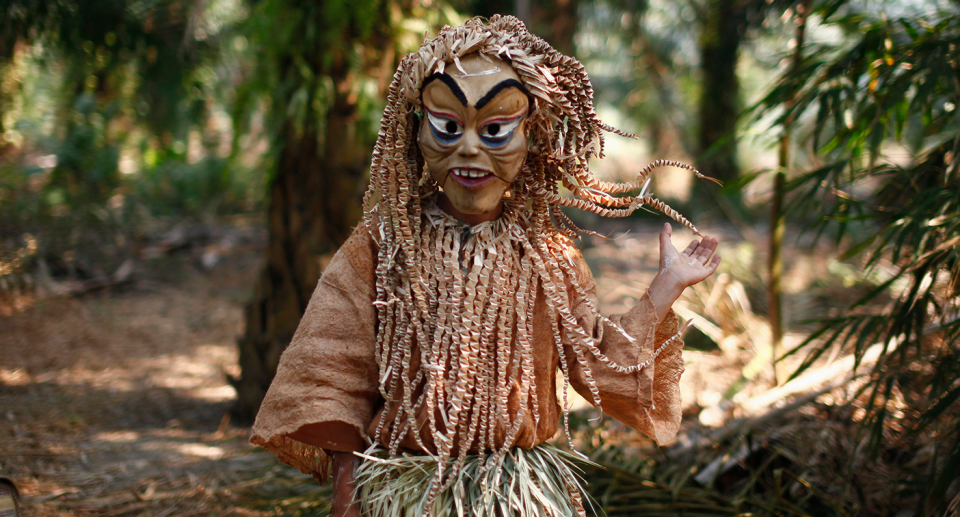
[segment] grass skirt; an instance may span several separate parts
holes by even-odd
[[[595,506],[586,494],[579,464],[594,465],[589,461],[547,444],[541,444],[529,450],[514,448],[496,465],[483,471],[482,467],[491,454],[469,456],[454,482],[438,494],[429,513],[429,517],[533,517],[559,517],[586,516],[583,501]],[[377,448],[367,451],[356,473],[357,489],[356,499],[360,502],[363,517],[425,517],[424,510],[432,479],[436,476],[437,462],[428,456],[401,455],[390,460],[385,450]],[[446,464],[451,467],[455,459]]]

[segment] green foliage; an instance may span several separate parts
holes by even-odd
[[[322,143],[325,119],[339,97],[355,102],[362,136],[372,144],[377,132],[383,97],[399,58],[403,53],[415,50],[424,35],[445,23],[457,23],[457,15],[441,4],[430,10],[418,3],[390,0],[327,0],[320,2],[305,0],[264,0],[251,3],[251,13],[241,31],[250,43],[253,69],[248,80],[241,88],[233,108],[233,115],[238,128],[247,129],[251,115],[258,113],[264,101],[268,108],[268,126],[275,141],[274,152],[295,134],[316,133]]]
[[[698,88],[691,79],[695,73],[696,60],[683,50],[696,43],[696,5],[644,0],[607,0],[586,4],[582,9],[588,13],[580,22],[582,35],[578,42],[578,58],[587,64],[599,100],[612,105],[636,124],[649,130],[654,140],[651,144],[655,147],[668,145],[671,131],[675,131],[684,149],[694,150],[694,128],[691,114],[695,109]],[[624,56],[630,58],[625,67]],[[659,153],[666,149],[653,149]]]
[[[345,0],[336,0],[320,2],[291,0],[265,0],[255,3],[245,29],[255,55],[255,69],[236,107],[238,115],[244,115],[256,107],[257,94],[266,93],[272,105],[270,109],[272,124],[276,129],[291,121],[299,129],[323,119],[333,95],[334,86],[329,75],[343,76],[346,72],[357,69],[361,64],[364,52],[363,43],[372,38],[383,43],[384,29],[389,21],[389,8],[383,0],[362,0],[350,2],[349,9]],[[374,34],[375,26],[380,29]]]
[[[246,13],[236,0],[9,0],[0,7],[0,245],[0,278],[8,256],[32,241],[38,259],[50,266],[50,274],[82,278],[111,272],[137,249],[136,244],[158,216],[201,218],[224,212],[248,211],[255,206],[263,178],[258,171],[256,147],[228,161],[232,132],[224,103],[232,100],[239,65],[231,27]],[[245,139],[256,145],[257,134]]]
[[[104,124],[105,114],[95,113],[96,101],[91,94],[84,93],[77,98],[73,108],[73,120],[68,122],[66,134],[57,153],[57,164],[53,171],[51,179],[51,188],[64,189],[67,194],[67,202],[73,205],[91,202],[103,205],[120,184],[120,173],[118,168],[119,150],[117,146],[106,141]]]
[[[249,208],[246,204],[247,193],[244,184],[236,180],[235,176],[230,174],[228,160],[214,156],[206,158],[192,165],[181,159],[167,159],[153,167],[143,170],[135,182],[132,182],[133,194],[132,203],[149,211],[152,216],[164,216],[202,218],[209,214],[239,212]]]
[[[124,83],[132,73],[138,75],[136,111],[154,131],[166,130],[178,124],[178,102],[185,96],[190,74],[201,58],[211,51],[213,40],[198,41],[191,33],[196,27],[202,4],[180,0],[12,0],[6,3],[5,16],[0,16],[0,65],[12,57],[16,42],[42,45],[56,57],[61,57],[68,68],[69,78],[64,97],[70,103],[72,94],[95,93],[101,100],[121,95]]]
[[[924,495],[918,511],[923,515],[946,506],[944,499],[960,465],[960,414],[956,402],[960,395],[960,216],[960,119],[960,15],[946,8],[932,14],[877,20],[862,12],[840,15],[837,3],[823,7],[829,23],[858,33],[852,45],[813,48],[797,74],[782,79],[761,104],[761,111],[782,109],[780,119],[811,120],[810,141],[825,163],[787,183],[795,196],[792,210],[815,212],[821,219],[820,231],[835,231],[839,242],[849,242],[843,258],[862,257],[866,269],[891,264],[897,272],[842,313],[827,321],[800,349],[808,354],[795,375],[802,372],[831,347],[841,344],[852,346],[859,359],[870,344],[883,343],[884,353],[861,392],[867,410],[864,422],[873,453],[880,452],[894,421],[905,436],[937,436],[935,454],[943,458],[927,471],[917,472],[908,489]],[[909,410],[896,417],[891,399],[900,392]],[[792,107],[786,100],[795,97]]]

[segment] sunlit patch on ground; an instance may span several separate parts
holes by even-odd
[[[16,294],[8,294],[0,298],[0,317],[10,317],[32,306],[36,299],[36,297],[32,295]]]
[[[21,369],[0,369],[0,384],[12,386],[13,385],[19,385],[29,383],[29,377],[26,372]]]
[[[140,433],[129,431],[117,431],[113,432],[108,432],[98,433],[93,436],[93,440],[109,443],[131,443],[140,439]]]

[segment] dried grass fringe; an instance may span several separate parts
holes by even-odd
[[[597,467],[592,463],[548,444],[541,444],[530,450],[514,448],[503,458],[500,468],[484,469],[493,454],[468,456],[455,481],[435,496],[431,506],[428,501],[431,482],[437,471],[437,463],[432,457],[404,454],[392,457],[386,449],[373,447],[364,453],[356,475],[357,485],[356,499],[360,502],[363,517],[451,517],[455,516],[488,517],[518,516],[529,517],[569,517],[586,515],[583,500],[594,511],[601,512],[585,491],[581,465]]]

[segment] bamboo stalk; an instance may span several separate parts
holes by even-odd
[[[778,385],[784,377],[782,365],[777,361],[782,354],[783,331],[782,326],[782,277],[783,273],[782,242],[785,230],[785,221],[783,211],[784,189],[786,174],[791,165],[790,160],[791,128],[793,121],[792,109],[795,102],[792,92],[786,102],[788,112],[783,123],[783,131],[779,144],[779,167],[774,177],[773,194],[771,205],[768,273],[769,277],[768,300],[768,319],[771,331],[773,367],[774,376],[773,384]],[[810,8],[811,0],[803,0],[797,6],[797,21],[794,52],[791,67],[794,73],[798,71],[802,62],[804,37],[807,18]]]

